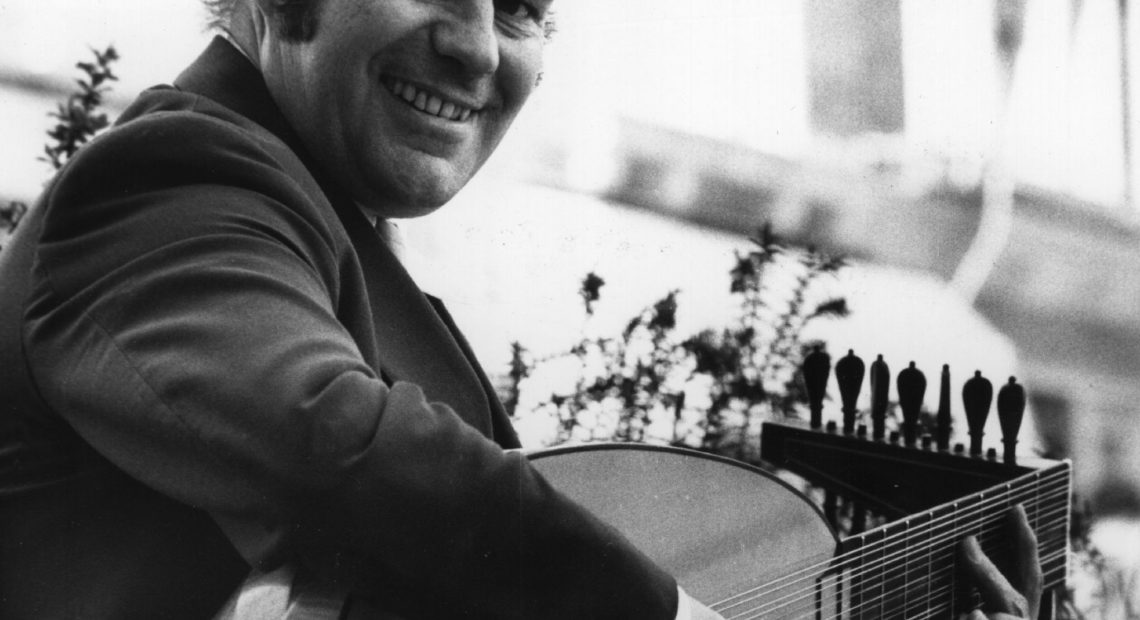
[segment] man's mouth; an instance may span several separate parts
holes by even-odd
[[[391,93],[417,110],[423,113],[456,122],[466,122],[476,111],[453,101],[447,100],[419,88],[414,85],[398,79],[387,79],[384,83]]]

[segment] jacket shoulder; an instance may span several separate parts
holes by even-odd
[[[326,201],[315,180],[302,162],[284,142],[252,121],[205,98],[171,89],[151,89],[128,108],[112,128],[78,151],[61,171],[55,183],[53,201],[67,201],[71,192],[81,195],[86,202],[107,192],[121,195],[163,188],[199,186],[226,186],[249,189],[289,203],[307,203]]]
[[[328,284],[337,280],[339,267],[351,251],[351,242],[332,205],[300,158],[278,137],[244,117],[202,97],[167,89],[147,92],[125,112],[115,126],[80,149],[53,180],[35,208],[44,210],[38,250],[39,266],[58,275],[84,272],[65,257],[80,247],[113,264],[144,252],[156,251],[190,239],[210,237],[228,239],[227,243],[272,243],[299,257]],[[52,267],[64,262],[73,266],[65,270]]]

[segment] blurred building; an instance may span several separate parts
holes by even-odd
[[[560,31],[548,48],[547,79],[483,177],[438,216],[408,224],[411,238],[430,259],[422,278],[458,300],[456,313],[493,369],[515,337],[529,344],[580,328],[575,281],[589,269],[602,271],[624,317],[672,288],[683,288],[694,325],[717,316],[733,248],[747,248],[746,236],[767,221],[785,238],[857,258],[878,285],[864,291],[863,331],[888,334],[900,321],[887,310],[916,308],[907,334],[884,335],[882,347],[934,360],[954,357],[963,377],[975,366],[1013,373],[1029,388],[1039,439],[1048,451],[1076,461],[1077,487],[1104,512],[1140,513],[1140,224],[1133,187],[1140,168],[1131,153],[1137,115],[1130,86],[1135,48],[1128,44],[1136,19],[1114,0],[790,0],[781,2],[669,0],[569,0],[558,3]],[[69,90],[73,64],[92,47],[115,43],[123,57],[113,108],[145,85],[169,80],[196,54],[206,37],[196,0],[77,3],[62,0],[0,3],[0,31],[7,43],[0,53],[0,200],[32,200],[48,169],[35,159],[50,121],[45,114]]]
[[[1124,3],[1100,0],[1049,2],[921,0],[810,0],[764,7],[734,5],[732,21],[711,37],[705,31],[712,10],[697,15],[689,29],[660,25],[671,37],[664,42],[631,37],[617,45],[574,40],[588,49],[569,70],[576,85],[546,104],[563,123],[543,125],[507,159],[511,174],[542,184],[743,236],[768,221],[787,238],[859,259],[864,265],[898,267],[943,282],[952,302],[974,307],[1016,350],[1015,372],[1028,389],[1043,449],[1076,460],[1077,488],[1103,512],[1140,513],[1140,213],[1133,188],[1138,171],[1131,144],[1136,122],[1130,86],[1135,51],[1128,38],[1136,23]],[[638,7],[591,23],[603,41]],[[928,328],[945,331],[948,348],[960,327],[932,316]],[[726,54],[711,51],[726,40],[743,41],[751,30],[753,43]],[[983,361],[1001,340],[977,340],[974,354]],[[908,296],[930,293],[901,283],[892,294],[903,304]],[[598,95],[616,100],[608,116],[596,113]],[[611,55],[614,48],[644,50],[632,60]]]

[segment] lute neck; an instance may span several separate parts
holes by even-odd
[[[974,535],[987,555],[996,558],[999,566],[1010,557],[1012,548],[1007,521],[1012,507],[1021,504],[1036,535],[1046,589],[1063,583],[1067,574],[1071,465],[1061,461],[1045,469],[1031,472],[990,488],[842,540],[837,556],[799,569],[794,573],[715,604],[713,608],[729,619],[770,617],[776,609],[784,617],[821,618],[949,618],[977,606],[977,597],[960,577],[957,546],[966,535]]]

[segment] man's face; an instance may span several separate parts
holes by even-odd
[[[258,52],[264,76],[278,105],[318,163],[346,187],[361,206],[382,217],[410,217],[430,212],[454,196],[489,157],[534,88],[540,71],[545,37],[543,23],[552,0],[323,0],[318,10],[316,34],[309,42],[284,41],[274,28],[265,29]]]

